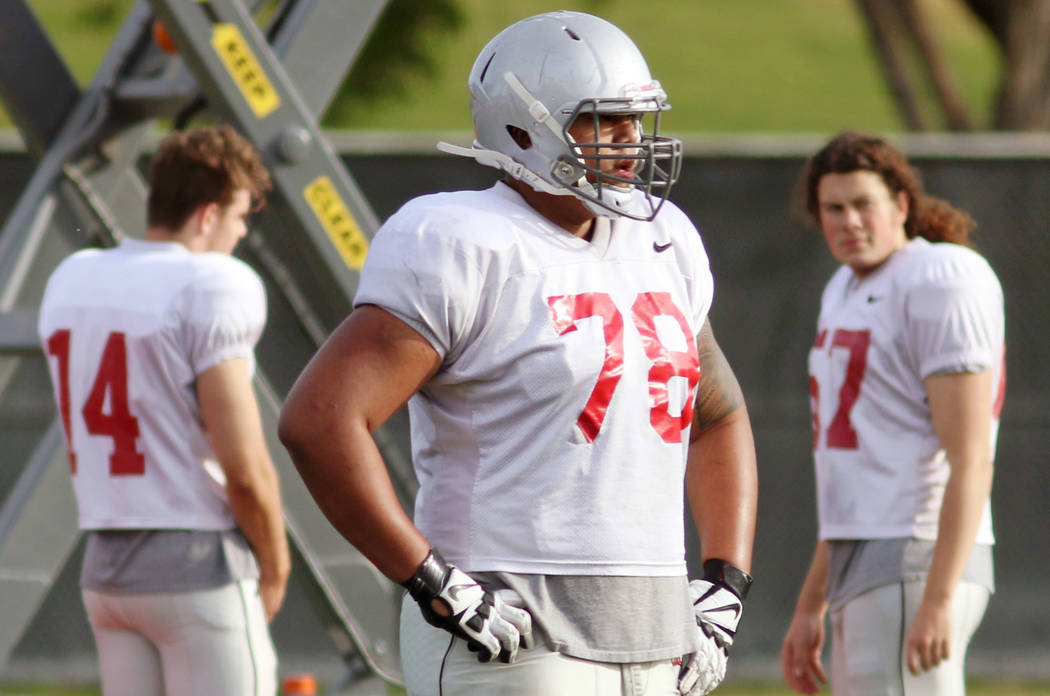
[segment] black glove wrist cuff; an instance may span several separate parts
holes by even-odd
[[[449,571],[449,567],[437,551],[431,550],[427,556],[409,579],[401,583],[415,600],[428,602],[439,594]]]
[[[752,577],[744,571],[720,559],[708,559],[703,565],[704,579],[726,587],[732,591],[742,600],[746,599],[752,583]]]

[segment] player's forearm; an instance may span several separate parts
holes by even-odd
[[[829,558],[828,546],[826,541],[818,541],[813,557],[797,599],[795,614],[812,614],[822,618],[827,609],[826,589]]]
[[[366,427],[362,424],[344,424],[336,430],[328,430],[323,437],[300,436],[290,419],[282,421],[281,437],[310,493],[333,527],[391,580],[400,582],[410,577],[426,556],[430,546],[402,508],[379,451]]]
[[[974,452],[967,457],[956,455],[956,461],[951,461],[951,472],[946,487],[939,519],[939,529],[924,596],[927,600],[945,602],[951,599],[973,549],[984,507],[990,491],[993,477],[993,465],[989,456]]]
[[[261,575],[264,579],[285,580],[290,573],[290,556],[283,518],[279,486],[275,469],[267,457],[265,464],[255,464],[250,476],[227,481],[227,495],[235,520],[251,546],[260,566]]]
[[[719,558],[750,572],[756,518],[758,486],[756,457],[753,436],[746,408],[742,406],[703,430],[691,441],[686,472],[686,490],[705,558]]]
[[[929,377],[924,382],[929,400],[934,429],[945,451],[949,465],[949,474],[939,516],[938,534],[924,596],[929,601],[945,602],[950,600],[961,577],[974,544],[986,501],[991,489],[994,467],[989,447],[992,381],[990,372],[937,375]]]
[[[430,343],[411,327],[379,307],[366,305],[357,308],[333,333],[304,370],[286,398],[277,432],[314,499],[332,525],[390,579],[399,582],[411,577],[429,552],[429,544],[402,508],[372,433],[428,381],[442,361]]]

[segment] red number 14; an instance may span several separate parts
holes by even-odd
[[[127,377],[127,357],[125,333],[112,331],[108,336],[93,384],[80,412],[89,435],[109,436],[113,441],[113,450],[109,458],[111,476],[145,474],[145,458],[136,449],[136,440],[139,435],[138,419],[130,413],[128,402]],[[69,329],[60,329],[53,332],[47,341],[47,353],[57,359],[59,409],[66,437],[67,447],[72,471],[76,474],[77,462],[72,435],[69,384],[69,361],[71,334]],[[109,397],[109,413],[104,412],[107,393]]]

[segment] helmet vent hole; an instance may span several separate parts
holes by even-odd
[[[495,57],[495,53],[493,53],[488,60],[485,65],[481,73],[479,82],[484,82],[489,68],[492,62]]]
[[[531,138],[528,133],[524,129],[508,124],[506,127],[507,132],[515,143],[523,150],[529,149],[532,145]]]
[[[564,26],[564,31],[574,40],[579,41],[581,40],[580,36],[570,28]]]

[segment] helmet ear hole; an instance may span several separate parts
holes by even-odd
[[[532,143],[531,138],[525,130],[510,124],[506,125],[506,129],[511,138],[522,150],[526,150],[532,147]]]

